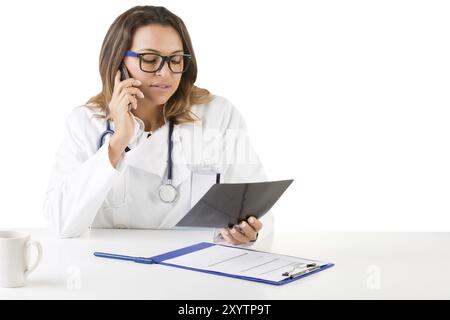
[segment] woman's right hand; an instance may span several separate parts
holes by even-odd
[[[131,102],[131,108],[137,110],[137,101],[136,97],[144,98],[142,91],[138,88],[142,83],[138,80],[130,78],[120,82],[120,71],[117,71],[115,78],[113,92],[111,100],[109,104],[110,115],[114,123],[114,129],[115,133],[111,139],[113,141],[125,149],[129,142],[133,136],[135,123],[134,123],[132,114],[129,105]]]

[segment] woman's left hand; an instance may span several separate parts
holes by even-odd
[[[229,243],[234,245],[245,244],[250,242],[254,242],[257,238],[258,233],[262,228],[262,222],[256,218],[252,216],[246,220],[248,221],[242,221],[239,225],[235,225],[229,228],[224,228],[220,230],[222,237]]]

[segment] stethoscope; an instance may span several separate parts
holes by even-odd
[[[159,189],[159,196],[162,201],[167,203],[171,203],[175,201],[178,195],[178,191],[176,187],[172,183],[172,171],[173,167],[172,158],[172,151],[173,147],[172,136],[174,125],[173,121],[169,121],[168,147],[168,173],[166,182],[161,185]],[[101,148],[107,135],[113,135],[115,131],[111,129],[111,125],[108,119],[106,122],[106,129],[100,136],[98,144],[98,149]],[[127,147],[126,151],[131,150]]]

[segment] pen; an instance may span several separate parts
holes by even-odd
[[[120,255],[107,253],[99,252],[94,252],[94,256],[98,257],[114,259],[121,260],[132,261],[138,263],[151,264],[155,263],[152,259],[143,257],[139,257]]]

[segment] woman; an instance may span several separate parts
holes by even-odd
[[[102,91],[85,104],[74,109],[67,119],[65,136],[56,157],[56,162],[46,196],[45,211],[50,224],[63,237],[77,237],[89,228],[173,228],[219,177],[221,182],[257,182],[266,180],[263,168],[249,143],[244,121],[238,111],[226,100],[194,85],[197,74],[197,65],[189,34],[182,20],[163,7],[137,6],[121,14],[113,23],[106,35],[100,53],[100,73],[103,84]],[[228,244],[252,244],[261,233],[263,222],[272,218],[269,214],[259,220],[252,217],[238,225],[215,231],[215,239],[222,237]],[[264,234],[272,228],[270,220],[265,222]]]

